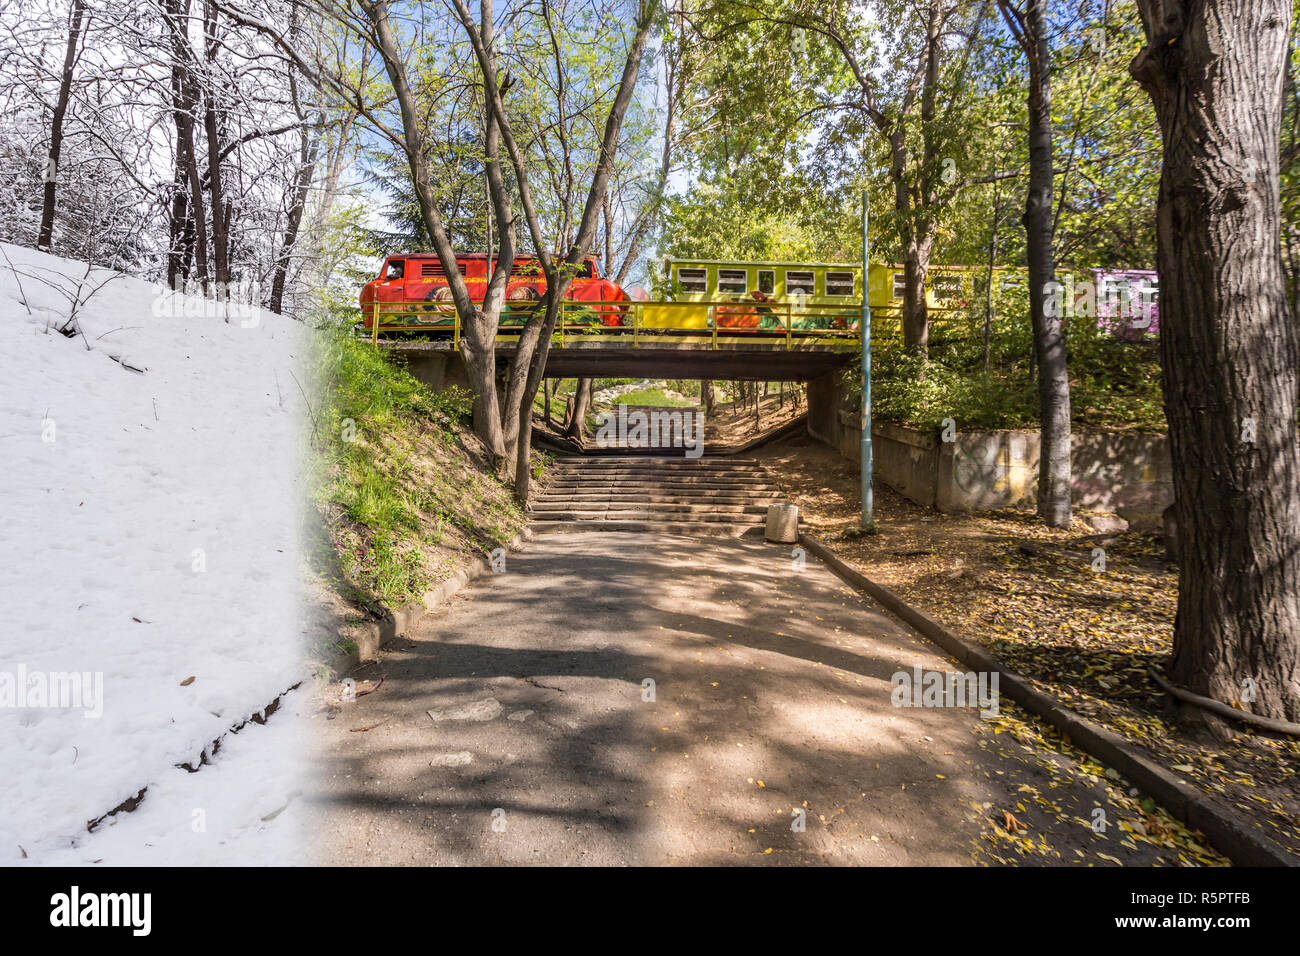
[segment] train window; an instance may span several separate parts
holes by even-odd
[[[835,272],[827,271],[826,276],[826,296],[852,296],[854,292],[854,273],[847,271],[839,271]]]
[[[960,298],[962,293],[962,284],[961,277],[957,275],[947,275],[939,274],[931,277],[931,290],[936,299],[946,300]]]
[[[769,295],[774,294],[775,288],[775,270],[769,269],[760,269],[757,274],[758,284],[758,290],[763,293]]]
[[[747,282],[747,271],[743,269],[731,269],[719,268],[718,273],[718,280],[717,287],[719,292],[744,293],[748,291]]]
[[[387,280],[396,280],[404,277],[404,260],[390,260],[387,264],[387,269],[384,278]]]
[[[691,268],[679,267],[677,271],[677,279],[683,290],[689,292],[707,292],[707,270],[703,268]]]
[[[904,298],[906,289],[906,277],[904,272],[894,272],[892,286],[892,299],[900,299]]]
[[[811,271],[793,270],[787,270],[785,274],[785,289],[786,295],[815,295],[815,273]]]

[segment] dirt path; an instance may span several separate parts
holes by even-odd
[[[321,775],[310,795],[323,862],[350,864],[681,864],[734,863],[948,864],[1003,862],[1134,864],[1196,862],[1199,846],[1156,846],[1118,826],[1137,806],[1119,784],[1063,746],[1036,740],[1004,700],[1000,717],[985,721],[974,709],[893,707],[890,678],[897,670],[955,670],[929,645],[844,586],[813,558],[800,570],[790,548],[753,539],[713,540],[614,533],[588,533],[538,538],[501,573],[481,580],[356,676],[365,695],[350,703],[323,706],[314,721]],[[1095,834],[1090,824],[1097,805],[1107,813],[1108,833]],[[644,680],[654,680],[654,700],[645,700]]]

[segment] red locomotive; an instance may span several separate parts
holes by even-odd
[[[435,253],[408,253],[387,257],[379,276],[362,287],[360,299],[364,328],[371,329],[377,306],[383,326],[415,328],[430,326],[451,326],[455,319],[455,308],[444,265]],[[601,277],[596,256],[586,256],[565,295],[565,303],[579,303],[578,309],[565,306],[565,324],[621,325],[626,306],[615,304],[631,300],[617,284]],[[507,286],[506,303],[500,318],[500,326],[522,326],[541,303],[547,287],[541,264],[535,256],[516,256]],[[479,302],[485,297],[490,272],[486,253],[458,254],[457,265],[472,300]],[[583,302],[593,303],[587,308],[580,307]]]

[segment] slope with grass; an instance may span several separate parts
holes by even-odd
[[[326,661],[334,650],[347,650],[346,625],[373,619],[415,601],[475,556],[502,546],[521,531],[526,521],[507,483],[492,473],[481,445],[469,426],[470,395],[457,389],[434,392],[397,364],[339,325],[321,330],[315,357],[315,394],[322,396],[311,426],[316,516],[311,556],[317,587],[316,602],[334,608],[318,632],[315,655]],[[335,634],[341,620],[345,633]]]

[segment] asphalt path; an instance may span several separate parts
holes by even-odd
[[[744,864],[949,865],[996,863],[1135,865],[1178,861],[1174,850],[1134,842],[1117,827],[1116,783],[1090,773],[1069,755],[1014,739],[1005,700],[996,719],[971,706],[897,707],[890,677],[899,672],[959,670],[938,649],[842,582],[814,558],[758,538],[712,539],[595,531],[537,537],[499,573],[480,578],[353,676],[367,693],[350,702],[327,695],[313,720],[319,772],[309,795],[323,864],[487,865],[512,864]],[[1107,814],[1104,833],[1092,827],[1098,806]]]

